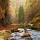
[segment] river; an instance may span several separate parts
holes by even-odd
[[[33,30],[31,29],[27,29],[27,30],[31,36],[31,39],[30,40],[40,40],[40,31]],[[18,36],[12,37],[14,36],[10,37],[10,40],[14,38],[16,39],[14,40],[28,40],[30,39],[24,38],[20,37],[22,36],[16,35]],[[19,34],[19,32],[15,33],[18,34]]]
[[[40,31],[32,30],[31,29],[27,31],[30,33],[32,40],[40,40]]]

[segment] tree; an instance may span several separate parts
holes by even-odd
[[[18,22],[20,25],[20,27],[24,27],[24,11],[23,6],[21,6],[19,7],[18,18]]]
[[[23,6],[20,6],[19,9],[18,18],[19,16],[19,23],[24,23],[24,11]]]
[[[0,12],[2,13],[0,14],[2,16],[0,20],[0,24],[5,25],[5,24],[10,24],[11,23],[10,16],[8,12],[8,0],[0,0],[0,6],[1,6],[2,10],[0,9],[1,11]],[[2,12],[1,11],[2,11]]]
[[[39,0],[29,0],[29,1],[26,1],[26,15],[27,15],[27,17],[26,20],[27,22],[31,22],[33,20],[33,18],[35,18],[36,14],[38,14],[39,13],[40,16],[40,12],[39,12],[40,11],[40,1]],[[29,2],[28,4],[27,2]],[[27,4],[29,5],[27,6]],[[29,8],[28,8],[29,7]],[[27,15],[28,14],[28,15]]]

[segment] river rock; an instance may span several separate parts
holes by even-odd
[[[28,33],[23,33],[25,34],[21,37],[30,37],[30,34]]]

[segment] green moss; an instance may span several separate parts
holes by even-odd
[[[35,26],[31,27],[31,29],[38,30],[40,30],[40,26]]]
[[[0,34],[0,36],[3,36],[4,35],[1,31]]]

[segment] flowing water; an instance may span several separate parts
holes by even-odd
[[[10,40],[14,38],[15,40],[40,40],[40,31],[32,30],[31,29],[27,30],[31,36],[31,38],[23,38],[19,35],[19,32],[16,33],[14,33],[12,35],[17,34],[16,36],[13,37],[13,36],[10,37],[9,40]],[[32,38],[32,39],[31,39]]]
[[[40,40],[40,31],[32,30],[27,31],[30,32],[30,33],[32,40]]]

